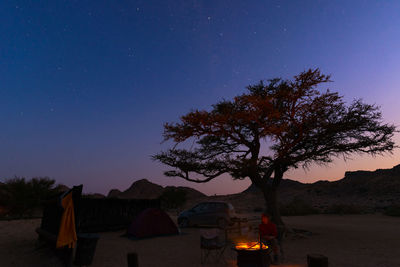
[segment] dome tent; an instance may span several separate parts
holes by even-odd
[[[128,228],[127,235],[137,238],[144,238],[156,236],[168,235],[179,234],[179,231],[175,224],[172,220],[165,212],[160,209],[156,208],[149,208],[140,213],[132,222]]]

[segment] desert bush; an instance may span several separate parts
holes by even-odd
[[[0,197],[1,205],[5,207],[9,210],[9,215],[22,217],[31,215],[33,209],[41,206],[41,201],[48,198],[57,193],[54,189],[55,181],[46,177],[33,178],[27,181],[25,178],[16,177],[11,179],[7,179],[1,186],[0,191]]]
[[[313,207],[310,204],[303,200],[298,198],[295,198],[288,203],[280,206],[280,211],[281,215],[286,216],[297,216],[314,214],[318,214],[318,210]]]
[[[400,205],[393,205],[388,207],[387,207],[384,212],[384,215],[391,216],[400,217]]]
[[[5,185],[2,183],[0,183],[0,205],[5,205],[5,203],[7,199],[8,194],[7,193],[5,190]]]
[[[162,207],[168,209],[176,209],[183,206],[186,202],[187,198],[186,196],[186,192],[184,190],[171,188],[166,188],[160,197]]]
[[[361,208],[357,206],[349,204],[333,204],[335,205],[328,206],[325,211],[325,213],[330,214],[338,214],[342,215],[347,214],[362,214],[363,212]]]

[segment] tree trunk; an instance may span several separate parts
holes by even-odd
[[[280,253],[280,255],[284,255],[284,253],[282,245],[284,237],[284,234],[287,230],[285,225],[280,215],[278,203],[277,198],[278,200],[277,193],[277,186],[267,184],[262,190],[264,196],[266,207],[266,212],[270,215],[272,220],[277,226],[278,234],[277,239],[279,243]]]
[[[282,220],[280,215],[279,208],[277,200],[277,188],[270,185],[269,184],[266,188],[262,188],[262,191],[264,196],[266,207],[266,213],[270,215],[273,222],[279,227],[284,227],[284,224]]]

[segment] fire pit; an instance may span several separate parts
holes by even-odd
[[[239,243],[235,246],[235,250],[238,254],[237,255],[237,267],[270,267],[270,260],[268,246],[265,245],[259,242],[247,242],[245,243]]]

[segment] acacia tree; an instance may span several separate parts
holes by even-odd
[[[331,76],[322,74],[319,69],[310,69],[299,74],[292,80],[274,79],[248,86],[248,92],[236,97],[232,101],[224,100],[212,106],[211,111],[195,110],[181,117],[179,123],[165,123],[164,128],[164,140],[172,140],[175,146],[152,157],[174,169],[165,172],[166,176],[180,177],[191,182],[205,183],[226,173],[237,179],[249,178],[253,184],[263,192],[267,211],[276,223],[283,226],[277,203],[277,190],[285,172],[290,169],[308,166],[313,163],[324,164],[330,163],[335,156],[347,158],[353,153],[365,153],[374,155],[392,151],[396,147],[392,139],[396,129],[394,125],[383,123],[381,114],[377,106],[364,103],[358,99],[347,105],[339,94],[328,90],[321,92],[317,89],[318,85],[329,82]],[[190,147],[184,144],[191,140],[195,141]],[[182,148],[178,148],[178,144],[183,144]]]

